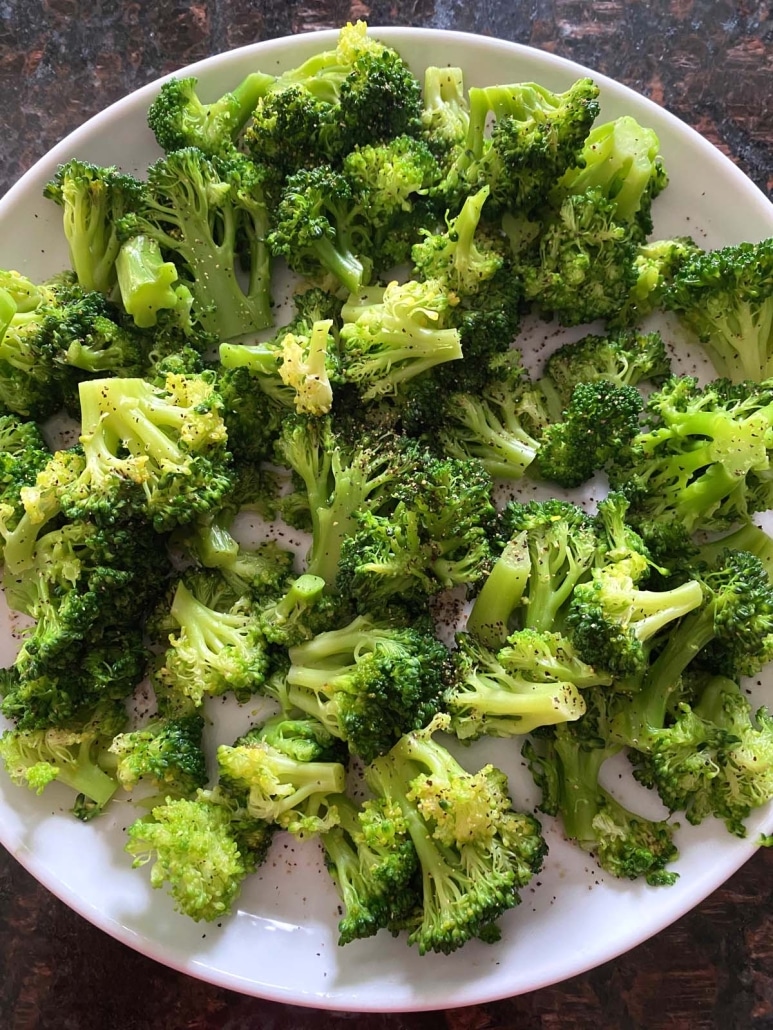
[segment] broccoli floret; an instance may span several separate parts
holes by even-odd
[[[148,110],[148,124],[160,147],[167,153],[188,147],[197,147],[209,155],[227,152],[236,141],[259,101],[276,81],[274,76],[254,71],[233,89],[211,103],[202,103],[197,92],[198,80],[194,77],[172,78],[164,82]]]
[[[355,530],[355,515],[383,503],[399,480],[417,463],[409,452],[385,437],[361,437],[356,443],[349,443],[344,433],[337,433],[329,419],[311,419],[299,417],[285,419],[277,446],[277,460],[289,467],[302,485],[306,507],[311,520],[312,540],[305,572],[324,578],[329,590],[335,585],[343,540]]]
[[[691,824],[698,824],[710,815],[724,820],[729,831],[741,837],[746,835],[745,820],[753,809],[768,802],[773,796],[773,719],[765,707],[755,712],[735,681],[721,676],[711,676],[702,688],[695,704],[680,703],[675,715],[663,729],[653,733],[646,753],[631,753],[636,778],[647,786],[655,788],[670,811],[683,811]]]
[[[607,468],[629,446],[639,430],[639,418],[644,403],[640,394],[634,386],[618,386],[606,379],[597,379],[591,382],[580,382],[575,387],[561,421],[547,426],[542,434],[537,455],[537,465],[542,476],[568,488],[577,487],[593,476],[596,471]]]
[[[105,699],[89,711],[80,712],[77,716],[58,726],[38,729],[8,729],[0,737],[0,758],[13,782],[27,787],[40,794],[51,781],[62,783],[79,795],[84,795],[95,807],[91,814],[103,809],[118,788],[118,781],[98,764],[114,736],[122,730],[127,719],[124,705]]]
[[[130,792],[143,779],[148,781],[160,792],[173,797],[191,797],[207,783],[206,759],[202,747],[202,733],[205,720],[197,713],[178,718],[156,717],[140,728],[116,734],[108,751],[116,758],[115,774],[122,788]]]
[[[713,566],[699,568],[696,575],[704,594],[703,603],[681,619],[670,632],[663,646],[648,666],[632,680],[632,698],[614,715],[613,726],[616,739],[636,751],[648,752],[657,734],[666,726],[669,713],[683,698],[682,676],[688,668],[704,667],[735,678],[756,673],[773,653],[773,587],[761,560],[747,551],[723,551]]]
[[[495,591],[487,592],[485,586],[476,600],[473,611],[478,609],[470,631],[477,634],[479,625],[501,632],[502,625],[510,632],[510,619],[515,616],[516,628],[544,631],[560,631],[572,593],[578,584],[588,577],[598,549],[598,536],[592,519],[581,508],[569,502],[548,500],[524,503],[511,501],[503,512],[503,528],[519,551],[509,556],[498,584],[507,599],[506,605],[498,604]],[[525,549],[525,555],[519,554],[521,548]]]
[[[280,175],[287,175],[301,168],[329,162],[337,163],[358,145],[378,144],[406,134],[418,135],[421,123],[421,86],[397,52],[369,36],[365,22],[359,21],[342,27],[335,49],[318,52],[298,66],[279,75],[266,96],[259,101],[245,136],[245,144],[257,160],[264,160],[276,167]]]
[[[369,799],[360,808],[344,794],[330,798],[337,811],[338,824],[320,835],[325,852],[325,862],[341,898],[344,912],[339,924],[339,946],[374,935],[378,930],[401,925],[411,914],[420,902],[415,886],[415,877],[418,867],[416,852],[401,810],[395,802],[382,799]]]
[[[0,671],[0,711],[21,730],[43,730],[63,725],[78,717],[80,713],[104,700],[123,701],[130,696],[145,675],[149,656],[140,630],[108,627],[101,630],[93,628],[79,650],[72,646],[61,663],[51,662],[45,671],[38,675],[25,675],[17,664]]]
[[[609,681],[609,677],[598,676],[574,654],[571,643],[555,634],[524,630],[511,635],[508,646],[495,651],[477,642],[468,633],[457,634],[457,649],[454,653],[454,680],[446,699],[451,718],[450,728],[459,739],[468,740],[485,735],[505,737],[529,733],[535,728],[578,719],[585,712],[585,705],[578,688]]]
[[[423,90],[422,135],[438,158],[445,166],[458,156],[459,152],[465,146],[469,129],[469,109],[464,84],[464,74],[461,68],[429,66],[425,69]]]
[[[423,629],[403,627],[359,616],[345,627],[321,633],[289,650],[290,666],[283,681],[276,688],[276,694],[286,710],[298,709],[319,720],[333,736],[346,741],[351,752],[368,761],[387,751],[404,732],[426,725],[442,704],[448,655],[444,645]]]
[[[577,166],[564,173],[556,189],[559,195],[584,193],[589,189],[600,189],[606,198],[615,204],[615,221],[636,224],[643,240],[652,232],[651,203],[667,185],[668,179],[659,151],[660,142],[655,132],[638,124],[632,116],[624,115],[613,121],[596,126],[590,130],[580,153]]]
[[[270,459],[288,408],[255,384],[255,379],[246,367],[229,368],[223,363],[217,374],[216,388],[222,402],[222,416],[227,430],[228,446],[236,462],[249,465],[258,465]]]
[[[301,837],[326,831],[337,823],[338,813],[330,795],[342,794],[345,784],[345,765],[339,760],[342,756],[336,747],[340,742],[329,734],[324,726],[311,719],[288,719],[280,715],[253,729],[232,746],[221,745],[216,752],[222,785],[235,795],[246,794],[246,810],[250,816],[277,825]]]
[[[269,642],[286,647],[290,647],[314,636],[322,628],[319,621],[331,618],[328,600],[324,595],[326,585],[324,578],[306,573],[292,580],[283,595],[261,608],[260,621],[262,631]]]
[[[611,484],[631,497],[632,520],[676,520],[682,522],[689,533],[699,528],[722,529],[746,521],[755,510],[770,507],[770,490],[766,478],[771,456],[766,444],[773,414],[773,382],[747,383],[734,386],[722,379],[701,387],[693,376],[672,377],[648,399],[649,421],[617,455],[608,468]]]
[[[485,372],[479,369],[480,382],[474,392],[468,389],[463,381],[461,390],[450,392],[445,401],[440,400],[434,390],[427,400],[425,439],[439,443],[445,453],[458,459],[477,459],[494,479],[514,480],[522,478],[537,457],[541,432],[535,432],[532,412],[533,388],[524,375],[517,352],[512,350],[487,362]]]
[[[179,272],[173,261],[164,261],[158,240],[139,234],[122,243],[116,259],[116,271],[121,301],[125,310],[139,328],[150,328],[157,325],[160,311],[174,312],[182,325],[189,321],[193,298],[189,287],[184,283],[179,282]]]
[[[634,261],[635,280],[626,302],[618,312],[607,320],[608,326],[639,326],[646,317],[663,306],[665,293],[676,274],[685,262],[703,251],[690,237],[677,237],[640,243]]]
[[[472,295],[477,293],[482,283],[492,278],[504,264],[504,248],[502,244],[494,245],[485,233],[477,233],[484,205],[490,193],[490,188],[486,186],[466,199],[458,215],[452,218],[446,216],[445,232],[434,234],[424,230],[424,239],[413,247],[411,253],[415,274],[425,279],[437,279],[442,281],[452,290],[459,294]]]
[[[343,541],[337,586],[353,597],[363,611],[381,610],[394,601],[425,607],[427,597],[454,586],[474,584],[485,576],[493,559],[490,535],[496,514],[491,497],[492,480],[479,461],[424,455],[392,487],[393,507],[383,513],[365,510],[355,514],[356,531]]]
[[[523,751],[536,784],[542,791],[540,810],[560,818],[566,836],[593,855],[601,868],[615,877],[634,880],[643,877],[651,886],[672,885],[678,876],[665,867],[678,856],[673,840],[674,827],[665,821],[648,819],[628,809],[600,784],[599,777],[605,761],[621,749],[611,738],[601,691],[597,689],[584,692],[588,711],[579,721],[552,727],[534,735],[524,746]]]
[[[273,227],[266,240],[273,254],[283,256],[292,270],[303,276],[319,276],[323,273],[331,273],[349,292],[356,292],[369,280],[372,266],[369,256],[371,245],[367,229],[368,223],[357,202],[355,191],[347,178],[329,166],[319,166],[300,170],[288,178],[273,218]]]
[[[662,383],[671,373],[670,361],[660,332],[641,333],[631,330],[622,330],[609,335],[587,335],[576,341],[562,345],[545,362],[543,374],[556,390],[558,402],[565,408],[570,403],[574,389],[578,384],[604,380],[616,386],[635,386],[643,382]]]
[[[268,659],[256,612],[247,597],[235,601],[229,591],[222,591],[220,577],[214,574],[216,595],[205,596],[207,579],[199,576],[194,584],[195,594],[182,579],[177,585],[170,610],[171,619],[177,628],[171,633],[163,664],[154,674],[161,685],[190,699],[199,706],[206,695],[221,695],[231,689],[240,701],[246,701],[263,684],[268,668]],[[219,599],[217,593],[221,594],[224,603],[214,608]]]
[[[440,281],[432,279],[421,282],[412,279],[402,285],[395,280],[384,287],[370,287],[350,296],[342,309],[343,325],[340,332],[341,348],[341,371],[344,379],[357,385],[363,400],[369,400],[397,392],[403,383],[439,364],[460,359],[462,355],[460,331],[450,325],[450,313],[457,301],[456,296]]]
[[[240,890],[242,882],[264,860],[274,829],[261,821],[251,819],[235,800],[216,788],[212,791],[199,791],[194,799],[171,799],[153,809],[150,817],[137,820],[128,830],[127,852],[134,856],[133,867],[139,867],[151,861],[150,882],[152,887],[161,888],[166,883],[178,911],[196,920],[213,921],[228,913]]]
[[[399,806],[417,854],[421,875],[421,907],[413,918],[405,921],[410,930],[408,940],[423,954],[429,951],[451,953],[476,936],[487,941],[498,940],[497,919],[520,902],[519,892],[540,869],[547,849],[536,818],[513,810],[505,775],[490,764],[471,775],[431,734],[448,726],[447,717],[437,717],[426,728],[403,736],[391,751],[366,769],[366,782],[378,797]]]
[[[735,382],[765,380],[773,376],[773,237],[757,243],[742,243],[707,252],[699,252],[682,264],[664,293],[663,306],[676,312],[683,324],[697,336],[719,374]]]
[[[573,593],[566,618],[569,634],[581,657],[602,669],[622,677],[641,673],[648,663],[651,647],[658,642],[652,639],[666,630],[676,621],[702,604],[704,597],[700,581],[693,579],[667,590],[639,589],[623,561],[610,563],[592,570],[592,580],[578,585]]]
[[[51,453],[35,423],[21,420],[17,415],[0,415],[0,558],[2,560],[6,536],[12,532],[24,514],[22,490],[34,485],[40,472],[44,469],[51,457]]]
[[[201,151],[190,146],[173,152],[150,167],[140,203],[118,223],[121,243],[141,235],[155,241],[186,275],[182,280],[193,295],[192,317],[198,320],[205,331],[215,333],[221,341],[239,337],[272,325],[268,254],[264,242],[269,222],[263,192],[261,168],[235,152],[226,158],[209,158]],[[246,238],[251,260],[246,291],[237,273],[242,238]]]
[[[226,429],[220,410],[221,405],[211,374],[198,376],[168,375],[164,388],[156,388],[141,379],[95,379],[80,384],[83,450],[86,469],[62,490],[61,505],[70,518],[90,517],[112,525],[135,515],[151,520],[157,531],[164,531],[217,508],[232,484]]]
[[[598,86],[589,78],[578,79],[566,92],[556,93],[533,82],[469,89],[469,126],[466,143],[441,189],[450,200],[468,195],[487,184],[491,187],[491,215],[508,211],[523,212],[542,202],[547,193],[565,171],[575,165],[598,111]],[[489,136],[489,121],[494,116]]]
[[[596,188],[585,193],[567,196],[556,213],[548,218],[535,242],[515,255],[515,270],[521,280],[525,300],[534,303],[543,313],[554,316],[563,326],[572,326],[600,319],[612,319],[623,308],[636,281],[635,262],[637,247],[632,228],[615,220],[615,206]]]
[[[64,232],[69,245],[71,265],[81,286],[86,290],[93,290],[108,294],[116,281],[115,264],[120,246],[118,223],[126,215],[135,210],[143,194],[143,186],[138,180],[114,167],[101,167],[74,158],[59,167],[55,176],[45,187],[43,194],[63,208]]]

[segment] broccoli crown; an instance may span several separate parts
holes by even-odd
[[[91,517],[109,525],[133,516],[149,518],[158,531],[164,531],[216,508],[231,485],[230,456],[226,449],[227,434],[212,376],[204,374],[199,376],[169,375],[164,388],[157,388],[142,379],[96,379],[80,384],[82,441],[86,464],[82,474],[62,491],[61,505],[70,518]]]
[[[283,256],[293,270],[303,276],[318,276],[323,273],[331,273],[349,292],[356,292],[368,281],[371,269],[370,256],[371,247],[367,220],[356,200],[356,194],[348,178],[328,165],[300,169],[288,178],[273,217],[273,227],[267,237],[267,243],[272,253]]]
[[[585,691],[587,712],[579,722],[561,724],[537,733],[524,745],[523,752],[536,784],[542,790],[541,811],[560,817],[567,836],[593,855],[601,868],[615,877],[631,879],[643,878],[651,885],[672,885],[677,876],[665,867],[678,856],[673,840],[674,827],[665,821],[653,821],[637,814],[624,806],[600,784],[599,778],[604,762],[621,747],[612,741],[602,689]]]
[[[599,88],[591,79],[578,79],[566,92],[558,93],[532,82],[481,88],[476,86],[469,90],[470,119],[465,150],[457,160],[444,190],[458,195],[460,186],[466,194],[485,184],[490,184],[493,211],[525,211],[539,203],[563,173],[577,163],[581,149],[599,109],[597,100]],[[492,115],[494,124],[488,136],[488,123]]]
[[[193,297],[191,316],[208,332],[214,333],[222,340],[236,338],[272,325],[268,256],[263,243],[268,221],[262,193],[262,169],[235,152],[223,158],[210,158],[193,146],[174,151],[151,166],[140,203],[119,221],[118,230],[121,243],[140,235],[156,241],[163,252],[174,258]],[[250,266],[246,290],[242,287],[237,270],[242,235],[248,240]]]
[[[374,935],[380,928],[400,926],[420,902],[415,887],[415,876],[418,866],[415,848],[409,834],[402,812],[396,803],[382,798],[367,800],[360,808],[344,794],[330,798],[338,813],[338,824],[321,835],[327,867],[339,893],[345,911],[339,923],[339,945]]]
[[[141,779],[146,779],[159,791],[171,796],[190,797],[207,783],[206,761],[202,746],[203,718],[197,713],[178,718],[157,717],[141,728],[117,734],[110,745],[109,752],[116,757],[116,777],[125,790],[131,791]]]
[[[432,739],[434,730],[448,727],[447,717],[437,717],[424,729],[403,736],[388,754],[377,759],[366,771],[366,781],[377,796],[399,805],[417,854],[421,877],[421,906],[413,918],[406,921],[410,929],[409,943],[417,945],[419,952],[451,953],[472,938],[497,939],[496,919],[519,903],[519,892],[540,869],[546,850],[539,823],[531,816],[514,812],[504,773],[489,764],[473,775],[463,768],[443,746]]]
[[[600,319],[612,319],[626,303],[636,280],[635,259],[637,251],[632,228],[615,220],[615,206],[596,188],[581,194],[568,196],[554,215],[549,216],[536,241],[515,257],[516,272],[521,279],[525,299],[536,304],[544,313],[554,316],[563,326],[572,326]]]
[[[463,70],[458,67],[445,67],[429,66],[425,69],[423,89],[423,109],[421,117],[422,135],[432,150],[444,164],[456,156],[465,147],[469,128],[469,107],[465,91]]]
[[[685,262],[703,251],[690,237],[675,237],[675,238],[647,241],[639,244],[634,262],[635,280],[626,302],[618,312],[607,321],[609,326],[639,326],[645,318],[664,305],[664,295],[677,272]]]
[[[581,656],[595,665],[619,677],[641,673],[647,666],[651,648],[657,644],[655,638],[675,621],[701,605],[704,599],[703,590],[699,581],[694,579],[667,590],[638,589],[624,561],[592,569],[592,580],[578,585],[573,593],[566,618],[566,624],[571,638]]]
[[[117,790],[118,782],[101,768],[98,763],[114,735],[122,730],[126,721],[125,707],[119,702],[103,699],[90,709],[82,711],[62,725],[36,729],[8,729],[0,737],[0,757],[12,781],[40,794],[50,782],[59,782],[86,798],[100,811]]]
[[[743,243],[693,255],[680,266],[663,296],[663,306],[676,312],[683,324],[695,334],[705,348],[719,375],[736,382],[747,380],[765,380],[773,376],[773,238],[757,243]]]
[[[770,459],[771,419],[773,412],[772,381],[734,385],[721,379],[700,387],[693,376],[672,377],[650,397],[647,406],[649,424],[642,427],[609,467],[610,481],[631,496],[633,519],[675,519],[684,523],[687,530],[726,528],[739,521],[744,522],[757,507],[768,507],[767,471]]]
[[[101,167],[74,158],[59,167],[54,177],[45,187],[44,195],[62,207],[65,236],[69,245],[71,265],[81,286],[86,290],[93,290],[108,294],[115,282],[116,274],[115,264],[120,246],[119,221],[127,214],[135,209],[143,194],[143,185],[132,176],[121,172],[116,167]]]
[[[282,703],[288,709],[296,708],[319,719],[331,734],[347,742],[350,751],[367,762],[387,751],[404,732],[426,725],[442,704],[448,659],[446,648],[431,634],[420,629],[376,622],[363,616],[359,616],[342,629],[324,632],[290,649],[289,654],[291,664],[279,692]]]
[[[514,628],[548,631],[559,630],[566,613],[566,607],[576,586],[589,576],[599,545],[598,536],[593,520],[578,506],[566,501],[549,500],[524,503],[509,502],[503,511],[503,530],[518,549],[511,562],[512,568],[507,577],[515,576],[517,587],[509,590],[513,614],[518,625]],[[501,622],[507,627],[509,619],[483,619],[486,624],[495,626]]]
[[[632,116],[624,115],[613,121],[593,127],[587,135],[576,166],[568,170],[561,179],[558,188],[559,193],[580,194],[589,189],[599,188],[607,199],[614,203],[616,221],[637,224],[643,240],[652,232],[651,206],[653,199],[666,187],[668,180],[659,152],[660,142],[655,132],[638,124]]]
[[[192,146],[212,155],[225,152],[233,145],[257,104],[274,82],[274,76],[251,72],[236,88],[208,104],[202,103],[197,92],[198,80],[194,77],[172,78],[164,82],[148,110],[148,124],[160,147],[167,153]]]
[[[633,752],[631,756],[636,777],[647,786],[655,788],[671,812],[684,811],[689,823],[698,824],[711,815],[723,819],[730,832],[742,837],[746,834],[744,822],[752,810],[768,802],[773,794],[773,720],[765,707],[755,713],[736,682],[721,676],[710,676],[701,689],[696,704],[682,703],[664,728],[654,733],[646,752]]]
[[[531,385],[525,377],[518,352],[510,350],[483,362],[476,361],[473,389],[468,389],[467,376],[463,374],[458,389],[449,393],[445,401],[439,402],[433,382],[420,409],[415,405],[410,417],[415,420],[418,412],[420,429],[428,443],[439,442],[446,455],[463,460],[478,459],[492,479],[519,480],[535,460],[538,451],[540,430],[536,430],[529,411]]]
[[[162,888],[166,882],[176,910],[196,920],[214,921],[227,913],[238,895],[243,881],[263,859],[271,838],[271,827],[245,815],[229,797],[217,791],[199,791],[194,799],[170,799],[153,809],[150,817],[137,820],[128,830],[127,852],[133,856],[135,868],[151,861],[150,882],[153,888]]]
[[[433,278],[445,282],[449,288],[462,295],[476,295],[482,283],[491,279],[504,264],[504,238],[492,237],[484,232],[477,233],[483,207],[490,193],[490,188],[485,186],[466,199],[458,215],[452,218],[447,215],[445,232],[433,234],[425,230],[423,240],[413,246],[411,253],[415,274],[423,278]]]
[[[580,718],[586,709],[577,687],[600,681],[591,668],[572,655],[570,642],[559,643],[559,636],[526,630],[513,635],[507,648],[493,651],[464,633],[457,634],[457,649],[454,653],[454,678],[446,700],[451,717],[450,729],[461,739],[468,740],[485,735],[507,737],[527,733],[538,727]],[[572,674],[582,682],[576,683],[567,677]]]
[[[670,359],[660,332],[640,333],[634,330],[621,330],[609,335],[586,335],[579,340],[562,345],[547,360],[544,367],[544,375],[555,389],[562,407],[569,406],[576,385],[602,380],[608,381],[618,387],[635,386],[643,382],[662,383],[671,373]]]
[[[345,765],[335,759],[341,757],[325,727],[310,719],[288,719],[281,715],[262,727],[255,728],[231,746],[221,745],[217,752],[221,783],[227,790],[237,795],[244,794],[247,812],[251,817],[273,823],[300,836],[323,832],[336,824],[338,815],[330,796],[343,792],[345,784]]]
[[[242,598],[235,601],[228,590],[223,588],[221,578],[215,574],[215,595],[206,596],[207,577],[197,577],[193,593],[182,579],[177,584],[169,614],[176,628],[169,636],[169,645],[161,667],[155,671],[155,676],[162,685],[200,705],[206,695],[220,695],[230,690],[241,700],[246,700],[263,684],[268,668],[268,656],[256,613],[248,599]],[[218,607],[218,592],[225,602]]]
[[[460,330],[450,326],[450,313],[457,301],[456,296],[439,280],[431,279],[423,281],[411,280],[405,283],[391,282],[385,287],[370,287],[350,296],[342,311],[343,325],[340,332],[341,348],[341,371],[344,379],[357,385],[365,401],[397,392],[404,383],[438,364],[459,359],[462,355]]]
[[[392,487],[395,506],[383,514],[365,511],[356,515],[357,531],[343,541],[337,586],[353,597],[364,610],[379,609],[393,600],[425,605],[427,597],[449,587],[478,582],[486,573],[493,559],[490,535],[496,513],[491,497],[492,480],[479,461],[432,456],[418,451],[418,461]]]
[[[437,163],[426,143],[415,136],[402,135],[378,144],[359,144],[343,159],[342,170],[367,214],[367,218],[374,230],[382,236],[392,228],[401,213],[410,212],[419,197],[427,192],[439,174]]]
[[[639,417],[643,407],[643,400],[637,389],[627,385],[619,386],[605,379],[597,379],[590,382],[580,382],[574,387],[562,421],[547,426],[542,433],[537,458],[537,465],[543,476],[567,488],[577,487],[590,478],[597,471],[607,468],[634,439],[640,427]]]
[[[87,640],[68,648],[60,662],[50,662],[43,672],[27,673],[17,664],[0,671],[1,712],[21,730],[42,730],[67,724],[81,712],[94,706],[103,699],[121,701],[129,697],[145,675],[149,655],[144,645],[141,631],[137,629],[118,629],[108,626],[101,630],[94,628],[90,632]]]
[[[227,431],[228,447],[236,462],[256,465],[270,458],[287,408],[261,389],[255,389],[255,380],[246,366],[230,367],[224,361],[217,373],[216,390],[222,402],[221,414]]]

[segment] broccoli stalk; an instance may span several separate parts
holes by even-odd
[[[159,312],[163,310],[175,310],[184,324],[188,318],[193,298],[188,287],[179,281],[178,269],[173,262],[163,260],[160,246],[156,240],[140,234],[124,242],[121,246],[116,258],[116,269],[118,286],[124,308],[133,318],[136,325],[143,329],[157,325]]]

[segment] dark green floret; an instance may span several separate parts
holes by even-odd
[[[203,718],[196,713],[179,718],[156,717],[142,727],[116,734],[109,748],[110,755],[115,756],[115,775],[124,790],[132,791],[141,780],[151,784],[159,793],[175,797],[191,797],[207,783],[206,757],[202,749]]]

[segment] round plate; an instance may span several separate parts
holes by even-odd
[[[734,838],[713,821],[678,831],[680,880],[671,888],[654,888],[604,878],[587,855],[565,842],[549,818],[543,821],[551,850],[543,872],[523,894],[523,903],[502,920],[503,938],[496,946],[473,942],[452,956],[419,956],[404,941],[385,934],[341,948],[336,945],[337,898],[314,842],[298,843],[283,834],[276,839],[266,865],[248,881],[232,916],[215,925],[196,924],[175,913],[165,892],[150,890],[147,870],[134,871],[123,849],[125,827],[137,817],[130,802],[117,802],[97,821],[82,825],[67,812],[71,800],[54,785],[40,797],[13,785],[0,773],[0,841],[38,880],[90,921],[132,947],[172,967],[233,990],[290,1003],[343,1010],[380,1011],[442,1008],[479,1003],[536,989],[602,963],[656,933],[706,897],[752,855],[760,832],[771,826],[769,809],[759,810],[750,821],[747,839]],[[690,234],[705,248],[773,235],[773,209],[761,192],[726,158],[696,133],[643,97],[601,76],[594,76],[601,86],[602,121],[627,113],[657,131],[671,183],[655,205],[655,236]],[[42,199],[42,188],[59,163],[74,156],[141,175],[159,153],[144,118],[159,85],[155,82],[108,108],[55,147],[0,202],[0,267],[16,268],[37,280],[60,271],[68,262],[59,208]],[[372,34],[398,48],[421,78],[426,64],[462,66],[468,86],[533,80],[560,91],[588,70],[554,56],[510,43],[454,32],[373,28]],[[179,73],[199,77],[201,96],[212,98],[231,88],[252,70],[280,72],[335,42],[337,32],[318,32],[254,45],[198,63]],[[472,770],[491,760],[509,772],[517,806],[532,808],[538,799],[520,760],[518,740],[482,742],[456,752]],[[254,713],[217,704],[210,707],[212,742],[231,742],[235,727]],[[4,611],[0,631],[6,664],[16,650],[12,621]],[[622,764],[610,785],[625,798],[635,787]],[[656,800],[646,792],[636,800],[652,815],[662,813]],[[544,341],[553,328],[531,336]]]

